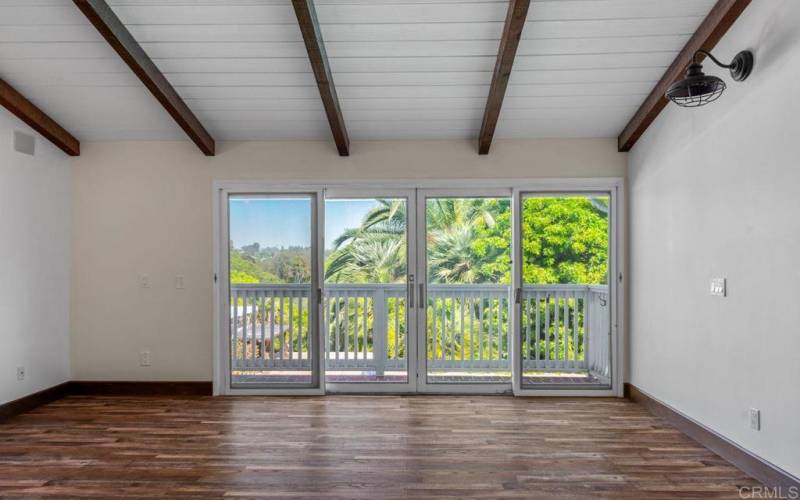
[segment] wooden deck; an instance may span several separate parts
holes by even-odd
[[[756,486],[755,481],[634,403],[618,399],[562,398],[529,399],[506,397],[377,396],[182,398],[151,398],[71,396],[0,424],[0,497],[149,497],[394,498],[706,498],[738,498],[737,486]]]

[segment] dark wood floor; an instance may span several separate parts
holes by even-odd
[[[757,485],[755,481],[632,402],[612,399],[517,399],[510,397],[400,396],[334,396],[315,398],[148,398],[71,396],[0,424],[0,497],[151,497],[412,498],[738,498],[737,487]]]

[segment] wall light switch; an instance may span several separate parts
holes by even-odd
[[[150,279],[148,275],[144,274],[141,274],[139,278],[140,287],[143,288],[150,288]]]
[[[760,430],[760,410],[751,408],[749,411],[750,425],[751,429]]]
[[[148,350],[144,350],[139,353],[139,363],[141,367],[151,366],[151,352]]]
[[[710,294],[714,296],[719,296],[726,297],[726,278],[713,278],[710,282]]]
[[[180,276],[176,276],[175,281],[175,288],[181,290],[185,288],[184,281],[184,277],[179,275]]]
[[[25,368],[24,366],[20,366],[16,368],[17,377],[17,381],[21,381],[25,379]]]

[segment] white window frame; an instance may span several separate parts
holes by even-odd
[[[320,395],[326,393],[322,348],[325,337],[321,325],[317,325],[319,368],[319,386],[311,389],[230,389],[226,307],[227,294],[222,287],[227,281],[227,244],[220,241],[223,230],[227,233],[227,195],[232,194],[262,194],[316,193],[317,249],[324,248],[324,203],[326,190],[338,197],[345,195],[360,197],[388,194],[395,190],[415,189],[426,193],[447,192],[454,196],[487,196],[499,190],[512,194],[512,290],[519,287],[519,202],[523,193],[558,194],[588,192],[607,192],[611,194],[611,232],[609,255],[609,292],[612,298],[611,320],[612,354],[612,386],[608,389],[525,389],[521,387],[521,353],[516,334],[519,317],[518,307],[512,302],[510,343],[512,372],[511,392],[518,396],[565,396],[622,397],[627,352],[625,271],[626,267],[626,210],[624,177],[599,177],[591,178],[394,179],[378,180],[347,180],[337,179],[268,181],[262,180],[213,181],[213,269],[217,278],[214,288],[214,360],[213,378],[215,395],[239,394]],[[488,394],[508,391],[507,386],[492,391],[489,384],[427,384],[434,387],[416,392]],[[316,250],[315,289],[323,286],[323,253]],[[371,384],[370,390],[360,391],[348,383],[345,392],[383,392],[383,384]],[[425,264],[419,260],[422,245],[417,245],[417,268]],[[417,350],[425,344],[418,341],[422,330],[417,326]],[[321,318],[321,304],[317,304],[317,319]],[[416,366],[418,376],[426,367]],[[420,208],[419,201],[416,208],[418,221]],[[417,315],[417,325],[423,320]]]

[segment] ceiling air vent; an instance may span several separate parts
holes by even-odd
[[[16,131],[14,133],[14,150],[17,152],[33,156],[35,153],[35,137],[32,135],[26,134],[22,132]]]

